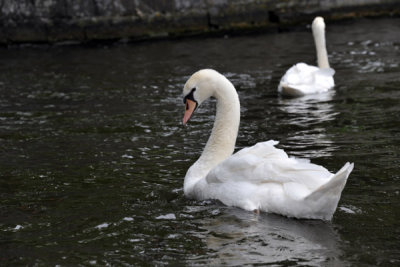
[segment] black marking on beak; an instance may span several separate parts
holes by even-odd
[[[193,94],[195,90],[196,92],[196,88],[193,88],[190,93],[185,96],[183,101],[184,103],[185,104],[186,104],[186,100],[189,99],[197,103],[198,102],[194,99],[194,95]]]

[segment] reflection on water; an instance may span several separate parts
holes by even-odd
[[[295,98],[279,98],[280,109],[285,112],[292,114],[296,114],[299,116],[297,118],[293,118],[288,121],[289,124],[299,125],[306,126],[311,126],[322,122],[329,121],[333,120],[337,114],[334,110],[333,106],[330,102],[335,94],[334,90],[325,93],[309,95],[304,96]]]
[[[254,264],[280,264],[291,265],[295,264],[316,266],[329,264],[337,266],[344,266],[345,264],[339,258],[342,254],[338,245],[340,240],[337,234],[330,224],[321,221],[293,220],[287,219],[280,216],[264,214],[258,215],[247,212],[237,209],[225,209],[218,217],[202,220],[203,226],[208,232],[198,234],[201,238],[206,240],[207,247],[214,252],[207,263],[207,265],[217,266],[228,265],[242,266],[250,262]]]
[[[296,126],[302,129],[295,131],[288,136],[286,140],[286,146],[297,149],[312,148],[316,148],[306,153],[303,152],[299,153],[293,152],[293,155],[299,154],[301,156],[311,158],[325,157],[332,156],[332,154],[336,148],[333,142],[328,137],[326,134],[326,128],[318,126],[324,123],[328,123],[334,120],[336,116],[339,112],[335,111],[332,101],[335,94],[335,90],[324,93],[304,96],[296,98],[279,98],[279,109],[288,114],[287,124]]]
[[[292,99],[281,98],[276,91],[279,80],[288,68],[300,60],[315,65],[314,46],[310,31],[225,38],[204,38],[124,45],[89,47],[45,47],[0,49],[0,207],[0,265],[61,265],[132,265],[136,266],[159,265],[262,265],[285,266],[296,265],[319,266],[367,265],[396,266],[400,264],[398,254],[399,188],[400,138],[400,67],[396,56],[399,50],[399,19],[387,19],[350,21],[329,25],[327,39],[331,65],[335,70],[335,90],[328,94]],[[237,88],[241,102],[241,120],[237,149],[270,139],[280,141],[279,147],[296,157],[307,158],[336,172],[346,161],[355,162],[355,168],[347,183],[332,222],[297,220],[269,214],[256,215],[212,201],[195,201],[184,198],[182,188],[185,172],[201,153],[211,129],[215,114],[215,100],[200,106],[188,127],[182,127],[183,106],[181,93],[184,83],[193,72],[206,67],[216,69],[227,76]]]

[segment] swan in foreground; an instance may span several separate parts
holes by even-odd
[[[308,65],[304,63],[298,63],[290,68],[281,79],[278,90],[281,94],[291,96],[300,96],[309,94],[322,93],[327,91],[334,87],[334,81],[333,76],[335,72],[329,65],[328,56],[326,48],[325,35],[325,25],[323,17],[316,17],[312,24],[312,30],[316,47],[318,67]]]
[[[232,83],[224,76],[214,70],[204,69],[193,74],[186,83],[183,90],[185,109],[183,121],[184,125],[189,121],[197,107],[210,97],[215,97],[217,101],[216,115],[212,132],[200,157],[188,170],[184,182],[184,192],[187,197],[199,200],[212,199],[217,199],[227,206],[233,206],[256,212],[262,211],[280,214],[290,217],[331,220],[336,208],[347,179],[353,168],[353,164],[347,163],[334,175],[323,167],[310,163],[306,160],[291,158],[283,150],[275,148],[278,142],[271,140],[259,143],[251,147],[245,148],[232,155],[234,149],[238,131],[240,118],[240,105],[238,95]]]

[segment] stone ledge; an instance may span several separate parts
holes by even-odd
[[[310,23],[315,15],[322,15],[328,20],[338,20],[348,18],[371,16],[400,16],[400,0],[355,0],[351,1],[339,0],[335,1],[321,0],[287,0],[283,1],[271,0],[243,0],[239,1],[215,0],[202,1],[188,0],[162,1],[164,0],[140,1],[118,0],[114,1],[96,0],[82,2],[78,5],[73,5],[71,0],[37,0],[34,6],[30,0],[23,0],[18,4],[10,0],[0,0],[0,44],[25,43],[51,43],[67,41],[84,42],[102,40],[116,40],[121,39],[132,40],[177,37],[204,34],[219,34],[227,32],[239,32],[245,30],[276,29],[306,23]],[[111,7],[107,3],[115,3]]]

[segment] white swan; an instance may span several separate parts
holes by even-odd
[[[281,79],[278,90],[281,94],[291,96],[299,96],[325,92],[334,87],[334,81],[333,76],[335,72],[329,65],[328,57],[326,48],[325,37],[325,25],[323,17],[316,17],[312,24],[312,30],[316,47],[318,67],[308,65],[304,63],[298,63],[290,68]]]
[[[239,207],[251,211],[262,211],[276,213],[291,217],[330,220],[337,206],[343,188],[349,175],[353,168],[353,164],[347,163],[334,175],[323,167],[310,163],[306,160],[291,158],[282,150],[274,147],[278,142],[272,140],[259,143],[251,147],[245,148],[232,155],[234,149],[238,131],[240,118],[240,105],[238,95],[233,85],[227,78],[216,71],[209,69],[204,69],[193,74],[186,83],[183,90],[185,109],[183,124],[188,122],[196,108],[208,98],[213,97],[217,99],[216,117],[211,134],[201,156],[188,170],[184,182],[184,192],[187,197],[200,200],[207,199],[217,199],[226,205]]]

